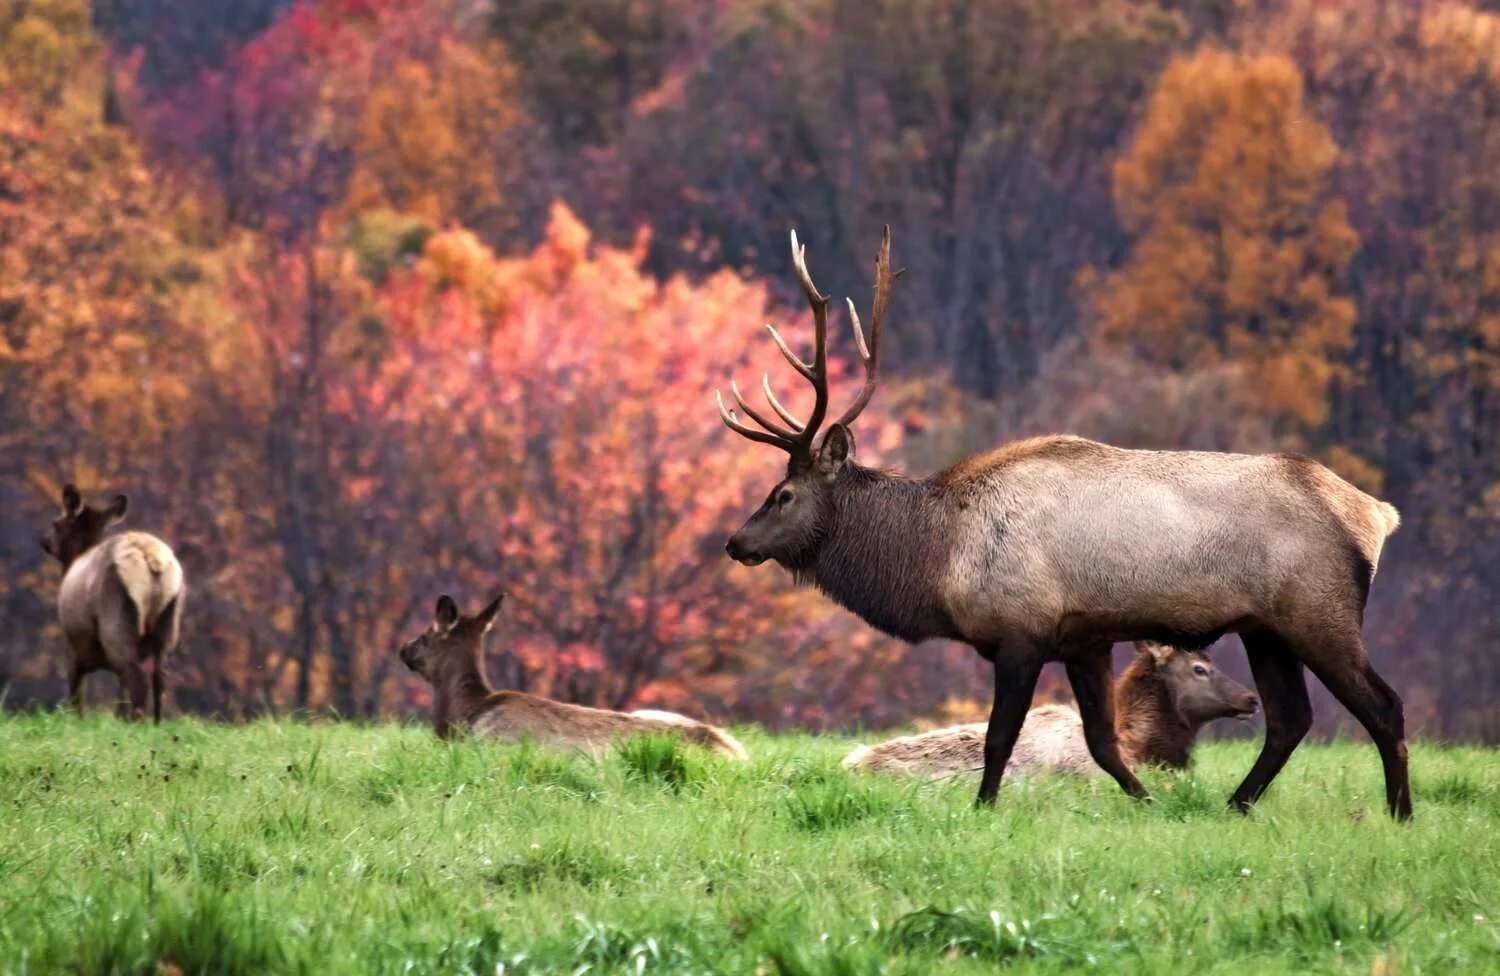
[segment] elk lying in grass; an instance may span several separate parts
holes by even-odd
[[[827,344],[828,299],[817,290],[806,267],[804,249],[792,238],[793,263],[814,317],[814,361],[803,362],[772,327],[770,335],[790,363],[814,388],[811,415],[800,421],[764,385],[773,417],[758,411],[732,386],[741,415],[717,404],[726,426],[752,440],[776,446],[790,455],[785,475],[726,546],[729,556],[750,567],[771,559],[885,632],[914,642],[938,636],[967,642],[994,665],[995,697],[987,728],[979,801],[993,802],[1045,661],[1063,661],[1078,704],[1091,757],[1130,794],[1146,793],[1119,753],[1112,714],[1110,648],[1113,642],[1148,639],[1190,648],[1204,648],[1228,631],[1241,634],[1264,707],[1267,733],[1261,754],[1231,800],[1241,810],[1257,801],[1311,725],[1303,667],[1310,668],[1367,729],[1383,759],[1388,807],[1399,818],[1411,815],[1402,701],[1372,668],[1360,636],[1364,609],[1382,547],[1399,522],[1395,508],[1360,491],[1320,464],[1300,456],[1128,450],[1072,436],[1046,436],[1013,443],[919,480],[860,466],[849,425],[874,395],[881,330],[893,282],[888,227],[876,264],[872,322],[868,345],[851,301],[849,313],[866,380],[855,401],[815,442],[828,409]]]
[[[122,691],[121,714],[140,718],[147,704],[148,675],[154,721],[160,722],[164,682],[164,661],[177,644],[185,592],[182,570],[171,549],[160,539],[144,532],[126,532],[106,537],[106,530],[126,514],[128,500],[119,494],[104,509],[84,505],[78,489],[70,483],[62,491],[62,512],[41,542],[42,548],[57,559],[65,570],[58,598],[59,619],[69,647],[69,698],[81,715],[83,678],[96,670],[110,670],[118,677]]]
[[[1137,656],[1114,686],[1115,728],[1122,756],[1131,767],[1147,764],[1179,769],[1187,767],[1195,739],[1205,723],[1224,718],[1248,719],[1258,707],[1258,698],[1246,688],[1214,668],[1204,652],[1184,650],[1150,642],[1137,642]],[[974,723],[905,736],[852,751],[844,760],[845,767],[939,779],[983,768],[984,723]],[[1089,755],[1079,714],[1065,705],[1044,705],[1029,710],[1005,770],[1014,773],[1049,771],[1083,773],[1097,769]]]
[[[579,748],[598,753],[616,740],[646,733],[671,734],[734,759],[747,759],[744,748],[721,729],[673,713],[657,712],[630,714],[559,702],[522,692],[493,690],[484,674],[484,643],[500,608],[503,594],[473,616],[461,616],[453,599],[445,594],[437,602],[434,620],[425,633],[401,646],[398,654],[405,665],[429,682],[434,690],[434,727],[438,737],[449,738],[462,731],[482,737],[505,741],[530,740],[543,747]]]

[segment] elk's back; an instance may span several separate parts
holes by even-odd
[[[497,692],[488,699],[483,710],[470,724],[474,734],[503,741],[520,741],[527,739],[550,748],[576,748],[596,754],[604,753],[616,740],[653,732],[679,736],[732,758],[747,758],[742,746],[727,734],[709,725],[679,715],[673,720],[625,713],[560,702],[518,692]]]
[[[1211,635],[1235,621],[1266,616],[1290,587],[1304,587],[1310,577],[1368,582],[1385,536],[1396,524],[1395,510],[1363,493],[1314,461],[1294,456],[1124,450],[1076,438],[1042,438],[971,461],[934,479],[935,495],[952,510],[953,545],[944,588],[953,618],[972,640],[1019,627],[1052,628],[1070,618],[1126,640],[1137,624],[1152,623],[1168,628],[1171,636]]]
[[[972,723],[942,728],[857,748],[843,759],[844,767],[920,777],[936,780],[982,770],[984,763],[983,752],[986,724]],[[1096,769],[1088,753],[1079,716],[1074,709],[1061,705],[1045,705],[1030,709],[1005,770],[1012,775],[1045,772],[1093,773]]]

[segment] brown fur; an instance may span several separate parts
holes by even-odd
[[[727,732],[673,713],[630,714],[560,702],[521,692],[493,690],[483,673],[484,639],[500,606],[499,598],[474,617],[460,617],[450,597],[440,599],[436,619],[427,632],[400,648],[402,661],[431,684],[434,690],[433,722],[436,733],[444,739],[462,733],[509,742],[528,740],[549,748],[578,748],[598,754],[621,738],[648,733],[670,734],[737,760],[748,758],[742,746]]]
[[[986,475],[1022,461],[1035,460],[1077,461],[1099,456],[1101,445],[1091,440],[1070,435],[1042,435],[1018,440],[964,459],[932,476],[929,481],[935,491],[960,491],[983,480]]]
[[[104,508],[85,506],[75,486],[68,484],[63,491],[61,512],[41,546],[59,560],[65,570],[58,598],[59,619],[69,647],[69,700],[82,713],[82,679],[94,671],[109,670],[118,677],[122,692],[121,715],[140,718],[150,696],[154,720],[160,722],[165,685],[163,664],[177,643],[185,593],[182,570],[170,548],[162,540],[142,532],[128,532],[106,537],[107,528],[124,516],[128,502],[122,494]]]
[[[1116,728],[1123,756],[1131,766],[1146,764],[1181,769],[1189,764],[1192,747],[1201,728],[1214,718],[1247,717],[1254,709],[1255,697],[1245,688],[1212,670],[1204,653],[1144,644],[1114,687]],[[986,724],[975,722],[902,737],[854,750],[842,761],[845,767],[939,779],[983,769]],[[1060,705],[1045,705],[1030,709],[1007,765],[1007,773],[1058,772],[1088,774],[1099,772],[1087,749],[1081,717],[1075,709]],[[1202,680],[1213,685],[1207,694],[1198,696],[1185,716],[1180,702],[1192,693],[1191,683]],[[1203,680],[1191,674],[1194,667],[1208,667],[1211,673]]]

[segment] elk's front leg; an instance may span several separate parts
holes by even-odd
[[[1040,655],[1030,654],[1023,658],[1007,657],[1004,649],[988,649],[980,653],[994,662],[995,678],[995,693],[984,746],[984,767],[977,802],[980,806],[993,805],[1003,773],[1025,720],[1042,664]]]
[[[1109,654],[1110,644],[1089,648],[1080,656],[1067,662],[1066,669],[1082,719],[1086,744],[1094,761],[1119,784],[1126,793],[1138,799],[1150,799],[1147,791],[1123,760],[1118,747],[1113,709],[1113,676]]]

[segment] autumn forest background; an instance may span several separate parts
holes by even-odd
[[[301,709],[353,716],[413,712],[426,698],[392,650],[424,624],[440,591],[473,605],[501,587],[511,594],[490,661],[496,682],[590,704],[658,706],[779,727],[878,726],[969,715],[989,685],[967,648],[897,645],[769,566],[747,570],[722,557],[723,540],[778,478],[784,460],[721,427],[711,391],[771,367],[782,391],[797,390],[760,328],[773,320],[805,343],[811,331],[789,267],[786,232],[796,226],[822,289],[866,303],[880,225],[892,224],[900,280],[887,328],[883,388],[856,428],[862,458],[920,474],[1025,433],[1070,431],[1130,446],[1307,452],[1403,510],[1374,588],[1365,632],[1378,666],[1406,698],[1408,721],[1425,736],[1500,740],[1500,3],[1362,0],[180,0],[0,0],[0,681],[8,708],[62,697],[62,651],[52,609],[59,569],[37,546],[63,481],[132,497],[130,524],[171,540],[190,580],[184,642],[172,670],[174,708],[230,716]],[[1217,658],[1243,675],[1243,656],[1231,637]],[[845,376],[852,351],[841,323],[834,329]],[[1347,720],[1324,702],[1325,730]]]

